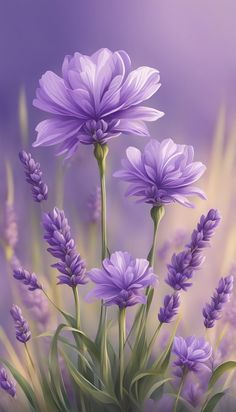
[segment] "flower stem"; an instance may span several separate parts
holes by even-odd
[[[187,371],[185,369],[183,372],[183,376],[182,376],[178,392],[177,393],[173,412],[177,412],[178,402],[184,385],[185,380],[187,375]]]
[[[79,331],[80,327],[80,312],[79,297],[77,287],[73,287],[73,291],[75,304],[75,308],[76,322],[76,327]]]
[[[119,311],[119,387],[120,397],[122,401],[124,396],[123,393],[123,388],[124,368],[124,349],[126,337],[126,309],[122,307]]]
[[[106,212],[106,178],[105,180],[106,174],[106,160],[109,150],[107,145],[102,145],[99,143],[94,144],[94,155],[97,161],[99,170],[100,177],[101,197],[101,225],[102,239],[101,258],[102,262],[105,259],[108,253],[107,244],[107,235]],[[101,344],[103,330],[106,324],[107,313],[107,309],[101,301],[101,308],[99,324],[96,339],[97,343]],[[106,343],[103,338],[103,346],[105,349]]]
[[[35,371],[35,368],[34,363],[28,348],[27,343],[24,343],[24,345],[27,357],[31,366],[33,371]],[[29,373],[30,375],[30,372]]]
[[[161,205],[159,206],[153,206],[150,213],[153,221],[154,227],[153,239],[152,246],[148,255],[148,258],[147,258],[150,264],[150,266],[154,267],[155,263],[156,250],[157,242],[157,230],[160,222],[164,215],[165,211],[164,207]]]

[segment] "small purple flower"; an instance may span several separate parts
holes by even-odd
[[[9,378],[7,373],[5,369],[6,368],[1,367],[0,370],[0,387],[7,392],[10,396],[15,397],[16,393],[16,385],[14,381]]]
[[[210,245],[210,240],[214,234],[216,228],[220,222],[220,216],[218,210],[211,209],[206,216],[202,215],[196,229],[193,232],[191,238],[191,242],[186,246],[185,250],[177,254],[173,254],[171,261],[171,263],[167,265],[168,271],[166,282],[168,284],[175,290],[181,290],[181,289],[185,291],[192,285],[191,280],[194,271],[198,270],[201,266],[204,261],[204,257],[202,255],[202,250]]]
[[[23,317],[21,309],[16,305],[13,305],[10,311],[12,317],[15,323],[16,335],[16,339],[21,342],[24,343],[26,343],[31,337],[31,333],[29,329],[29,326],[27,322]]]
[[[6,204],[5,206],[4,221],[3,238],[7,245],[14,249],[18,241],[18,232],[17,221],[15,211],[13,206],[7,203]]]
[[[24,151],[19,152],[19,158],[25,168],[26,181],[32,186],[32,190],[33,198],[35,201],[40,203],[42,200],[46,200],[48,196],[48,188],[46,184],[42,181],[42,174],[40,166],[40,164],[33,159],[31,154]]]
[[[161,142],[152,139],[145,147],[143,152],[134,147],[129,147],[126,151],[127,158],[123,159],[122,163],[123,169],[113,175],[131,184],[126,193],[127,196],[136,196],[141,199],[138,201],[156,205],[163,205],[177,202],[187,207],[193,207],[193,204],[188,201],[187,197],[196,195],[205,199],[204,193],[199,188],[191,186],[202,176],[206,168],[201,162],[193,162],[194,151],[192,146],[182,145],[175,144],[172,139],[166,139]]]
[[[52,212],[43,214],[43,224],[45,232],[44,238],[50,246],[47,250],[53,256],[61,260],[51,266],[55,268],[61,273],[58,277],[59,281],[58,284],[65,284],[71,287],[75,287],[79,284],[83,284],[87,283],[85,263],[81,256],[77,253],[74,240],[71,236],[70,227],[63,211],[56,208],[54,208]]]
[[[97,223],[100,221],[101,209],[101,191],[100,187],[96,187],[96,188],[93,193],[91,193],[88,200],[88,204],[89,220],[92,223]]]
[[[177,360],[174,363],[175,366],[177,366],[177,370],[175,371],[175,375],[182,376],[185,371],[190,371],[197,372],[201,364],[203,364],[211,357],[212,353],[212,349],[209,343],[202,338],[197,338],[192,336],[185,339],[182,337],[175,337],[173,346],[172,351],[177,356]]]
[[[145,121],[155,121],[164,114],[150,107],[139,106],[142,102],[150,98],[160,87],[159,78],[159,72],[155,69],[148,67],[141,67],[132,71],[130,58],[126,52],[122,51],[113,52],[108,49],[104,48],[89,56],[76,53],[72,56],[66,56],[62,66],[62,77],[57,76],[54,72],[48,71],[44,74],[39,82],[40,87],[36,90],[36,98],[33,102],[34,106],[53,115],[53,117],[38,124],[36,129],[38,136],[34,146],[43,146],[59,145],[59,154],[66,153],[68,158],[76,151],[80,143],[87,144],[99,143],[104,144],[110,139],[120,135],[122,133],[148,136],[148,132]]]
[[[42,289],[42,286],[38,280],[36,275],[34,274],[36,273],[31,273],[24,269],[20,267],[13,269],[13,275],[15,279],[22,281],[24,285],[28,286],[28,290],[31,291],[33,291],[37,289]]]
[[[170,323],[175,315],[177,314],[178,309],[180,305],[180,295],[177,293],[173,293],[175,294],[165,296],[164,301],[163,307],[161,307],[158,316],[158,318],[161,323]]]
[[[89,271],[88,274],[91,280],[96,284],[95,289],[88,294],[88,298],[93,297],[103,300],[105,305],[117,305],[121,308],[134,305],[140,303],[145,304],[147,299],[145,292],[145,288],[156,284],[157,276],[153,273],[153,269],[149,267],[149,262],[145,259],[135,259],[127,252],[118,251],[112,254],[110,258],[103,259],[102,269],[95,268]]]
[[[221,278],[213,296],[211,299],[211,303],[210,304],[206,304],[203,310],[204,324],[206,328],[211,328],[215,325],[215,321],[221,318],[223,306],[228,302],[229,302],[233,289],[233,281],[234,279],[232,275],[231,275],[224,278]]]

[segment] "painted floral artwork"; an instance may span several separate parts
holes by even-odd
[[[32,5],[26,0],[22,10],[9,4],[2,6],[2,31],[9,34],[9,22],[15,22],[12,65],[8,63],[9,76],[0,71],[4,102],[0,127],[0,249],[1,274],[0,373],[0,412],[189,412],[236,411],[236,294],[235,290],[236,258],[235,187],[236,159],[232,85],[235,79],[231,54],[222,49],[220,57],[217,39],[212,40],[210,30],[201,19],[201,2],[173,4],[177,21],[171,18],[173,11],[170,6],[141,0],[131,6],[122,0],[125,14],[104,0],[92,7],[92,1],[55,2]],[[223,5],[217,0],[213,10],[206,5],[205,12],[211,22],[228,17],[228,26],[220,25],[220,38],[236,28],[231,17],[236,6]],[[152,35],[155,30],[160,36],[158,46]],[[200,36],[203,41],[193,48],[194,39]],[[205,68],[206,84],[201,78],[204,60]],[[200,64],[189,61],[189,55],[200,60]],[[16,35],[20,26],[24,44]],[[214,64],[225,57],[224,67]],[[116,15],[117,23],[111,24],[111,15]],[[131,33],[131,15],[136,36]],[[201,25],[206,37],[205,45],[201,33]],[[161,26],[153,24],[155,15]],[[217,81],[222,72],[222,85]],[[212,52],[208,60],[208,45]]]

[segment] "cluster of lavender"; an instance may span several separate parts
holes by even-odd
[[[56,208],[54,208],[52,212],[45,214],[44,213],[43,222],[45,233],[44,237],[50,246],[47,250],[53,256],[61,260],[51,266],[55,268],[61,273],[58,277],[59,281],[59,284],[65,284],[71,287],[75,287],[79,284],[84,284],[87,282],[85,262],[77,252],[74,239],[71,236],[70,227],[63,211]]]
[[[222,312],[223,307],[230,299],[233,289],[233,285],[234,277],[231,275],[224,278],[221,278],[217,287],[211,299],[211,303],[209,304],[207,303],[203,309],[204,324],[206,328],[210,328],[214,327],[216,320],[220,319]]]
[[[38,280],[36,275],[35,273],[31,273],[24,269],[20,267],[13,269],[13,275],[15,279],[23,282],[23,284],[27,286],[29,291],[34,291],[37,289],[42,289],[42,286]]]
[[[32,186],[32,190],[33,198],[36,202],[40,202],[47,199],[48,195],[48,188],[46,184],[42,181],[42,174],[39,162],[37,162],[33,159],[31,154],[24,151],[21,151],[19,154],[20,161],[23,163],[25,169],[26,181]]]
[[[165,296],[163,307],[161,307],[158,316],[159,321],[162,323],[169,323],[177,313],[180,302],[179,294],[176,292],[182,289],[185,291],[192,285],[191,280],[194,272],[200,268],[204,260],[202,253],[203,250],[211,244],[209,242],[214,234],[215,229],[218,225],[220,221],[219,211],[211,209],[206,216],[202,215],[196,229],[194,229],[191,238],[191,242],[186,246],[185,250],[177,254],[173,254],[171,261],[171,264],[167,265],[168,271],[166,282],[168,284],[174,289],[174,294]]]
[[[10,311],[10,312],[15,324],[16,334],[16,339],[22,343],[25,343],[30,340],[31,336],[31,334],[28,323],[27,322],[24,318],[21,310],[17,305],[13,305]]]
[[[10,396],[15,397],[16,393],[16,385],[14,381],[9,378],[7,373],[5,369],[2,366],[0,369],[0,387],[10,395]]]

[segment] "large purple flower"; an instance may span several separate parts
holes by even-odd
[[[204,364],[211,356],[212,352],[212,349],[209,343],[202,338],[197,338],[192,336],[185,339],[182,337],[175,337],[172,352],[177,356],[177,360],[173,364],[179,368],[175,372],[176,376],[180,376],[184,371],[189,370],[196,372],[198,371],[200,364]]]
[[[157,277],[149,266],[149,262],[145,259],[135,259],[127,252],[123,252],[119,251],[112,254],[111,257],[103,260],[102,269],[93,268],[88,274],[91,280],[96,284],[95,289],[90,292],[87,297],[94,297],[98,299],[103,299],[105,305],[117,305],[121,308],[134,305],[138,303],[146,304],[145,288],[156,283]]]
[[[161,117],[163,113],[152,108],[140,106],[142,102],[150,98],[160,87],[159,78],[159,72],[155,69],[148,67],[141,67],[135,70],[131,70],[131,62],[127,53],[123,51],[112,52],[107,49],[102,49],[89,56],[76,53],[72,56],[66,56],[62,66],[62,77],[57,76],[54,72],[48,71],[44,74],[39,82],[40,86],[36,92],[36,98],[32,104],[38,108],[55,116],[39,123],[36,129],[38,135],[34,146],[42,145],[47,146],[59,144],[59,153],[66,153],[68,158],[74,153],[80,143],[88,144],[99,143],[104,144],[110,139],[123,133],[147,136],[148,131],[144,121],[154,121]]]
[[[123,169],[113,175],[131,184],[126,193],[127,196],[138,196],[140,200],[153,205],[163,205],[176,202],[188,207],[193,207],[193,204],[188,201],[187,197],[195,195],[205,199],[203,191],[196,187],[192,186],[202,175],[206,168],[201,162],[193,162],[194,154],[193,146],[175,144],[172,139],[166,139],[161,142],[153,139],[145,146],[143,153],[135,147],[129,147],[126,151],[127,158],[123,159],[122,163]]]

